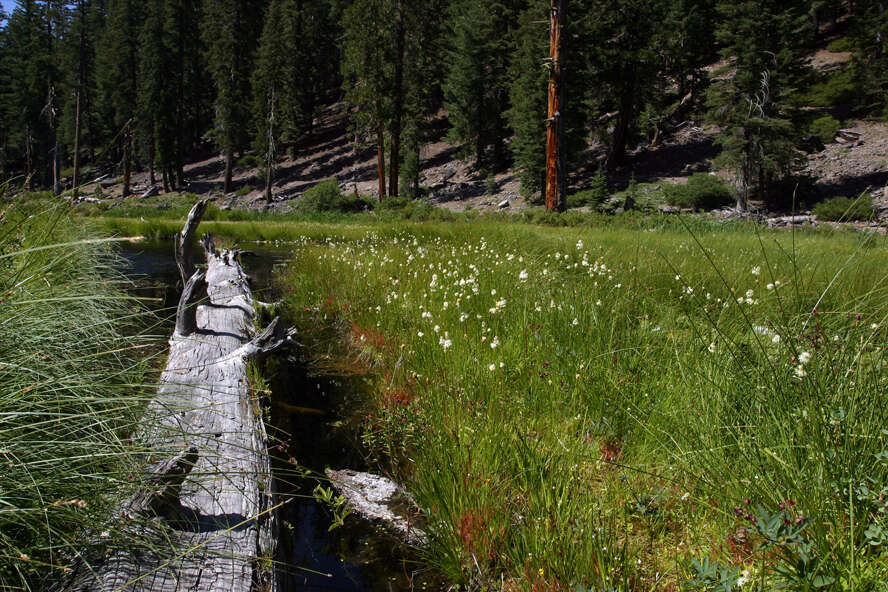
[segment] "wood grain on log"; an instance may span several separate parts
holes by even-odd
[[[278,588],[272,567],[277,532],[267,437],[258,401],[251,393],[247,378],[248,357],[265,353],[287,341],[292,332],[283,330],[276,318],[261,335],[254,330],[254,303],[247,277],[231,251],[217,252],[211,238],[206,235],[202,242],[207,250],[207,272],[191,272],[180,306],[181,325],[169,340],[169,356],[155,397],[133,438],[164,459],[143,470],[143,488],[135,497],[121,505],[103,534],[92,538],[60,588],[71,591],[272,591]],[[188,245],[204,209],[197,204],[176,244],[183,273],[188,271]],[[187,306],[195,287],[205,279],[207,301],[194,307]],[[194,310],[192,322],[188,310]]]

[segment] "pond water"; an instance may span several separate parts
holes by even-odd
[[[384,531],[355,517],[347,517],[344,526],[331,530],[331,514],[312,495],[314,488],[325,483],[313,476],[323,476],[324,468],[366,470],[366,463],[361,453],[354,407],[364,384],[360,377],[341,375],[311,375],[296,353],[272,357],[264,364],[263,373],[272,389],[269,433],[279,444],[275,449],[274,469],[277,491],[286,503],[281,510],[278,567],[282,592],[301,591],[346,591],[393,592],[436,588],[437,577],[421,564],[416,550],[409,548]],[[133,293],[143,299],[164,321],[162,331],[171,332],[179,294],[178,273],[171,243],[144,242],[122,244],[122,271],[134,281]],[[240,247],[253,253],[242,257],[242,264],[253,280],[254,297],[264,301],[276,300],[274,278],[276,271],[287,266],[288,252],[262,244],[242,243]]]

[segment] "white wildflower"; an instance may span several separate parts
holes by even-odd
[[[798,359],[800,364],[804,365],[809,363],[810,362],[812,358],[812,354],[809,352],[805,351],[800,353]]]
[[[759,266],[754,266],[751,271],[752,275],[757,276],[759,276],[761,273],[761,267]]]
[[[716,342],[711,342],[708,348],[708,351],[711,353],[715,353],[717,350],[717,346]]]
[[[523,269],[519,274],[519,281],[526,281],[528,278],[528,273],[526,269]]]

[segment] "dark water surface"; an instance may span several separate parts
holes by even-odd
[[[360,451],[354,406],[364,385],[361,377],[332,375],[312,376],[300,361],[298,351],[287,355],[271,357],[264,365],[264,375],[272,390],[269,433],[276,441],[274,467],[278,492],[287,503],[281,510],[278,567],[283,592],[300,591],[354,591],[387,592],[440,589],[435,577],[417,561],[417,554],[378,528],[354,517],[346,517],[345,526],[330,531],[331,519],[328,509],[315,501],[312,492],[318,484],[328,485],[313,476],[322,476],[325,468],[363,470],[367,468]],[[171,332],[180,286],[171,242],[146,242],[125,243],[121,248],[124,273],[135,281],[133,291],[164,319],[164,324]],[[252,279],[254,296],[261,301],[275,301],[279,296],[274,287],[275,274],[287,265],[288,251],[263,244],[242,243],[241,248],[254,254],[242,256],[242,264]],[[312,473],[307,477],[294,471],[294,466]],[[200,264],[200,249],[195,249],[196,263]]]

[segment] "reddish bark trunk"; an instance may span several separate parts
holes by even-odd
[[[563,211],[565,202],[566,177],[564,164],[562,112],[563,106],[563,74],[562,59],[563,37],[562,33],[566,20],[566,8],[567,0],[551,0],[550,21],[550,62],[548,93],[547,144],[546,153],[546,182],[545,186],[546,208],[550,211]]]

